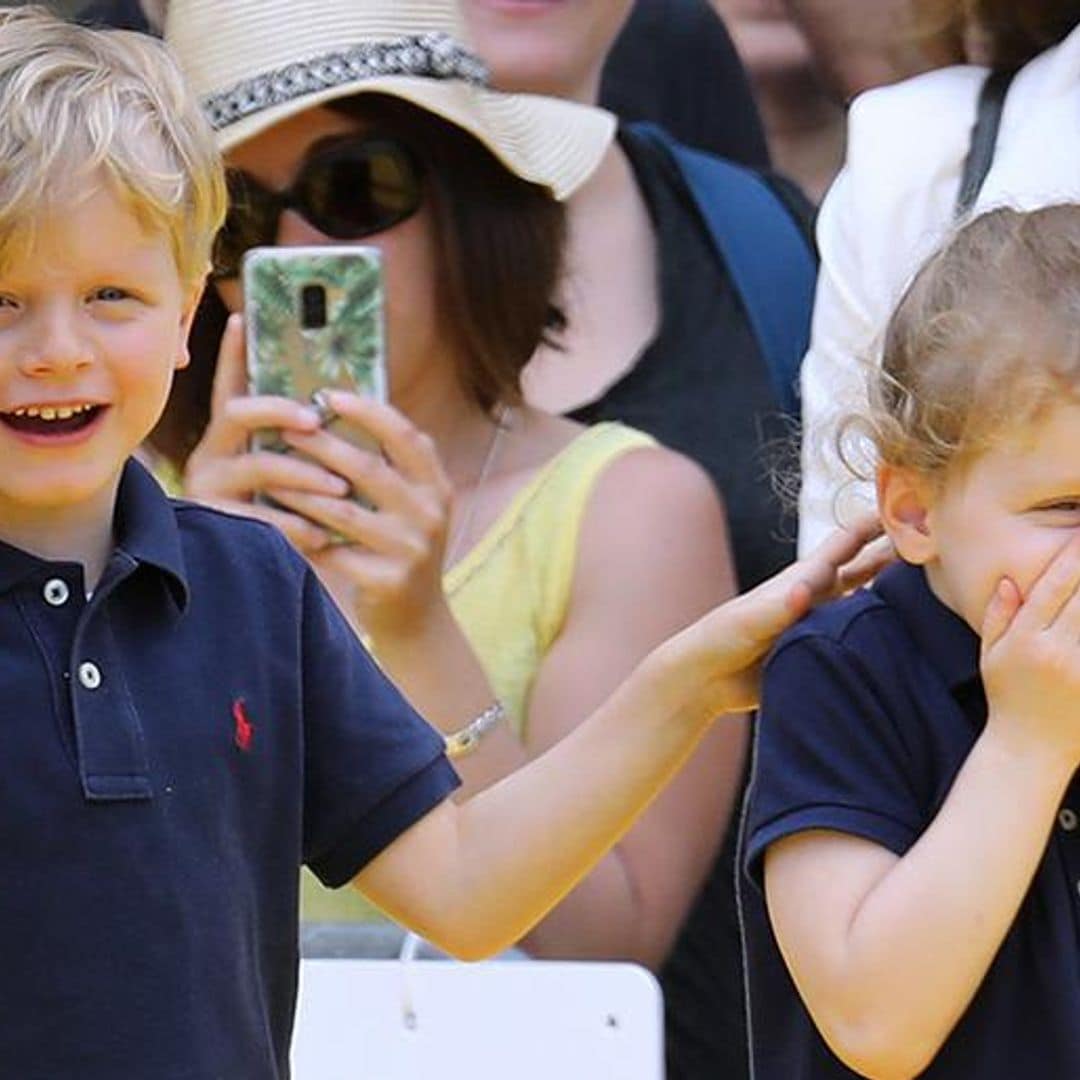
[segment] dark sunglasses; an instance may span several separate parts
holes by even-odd
[[[238,277],[244,253],[252,247],[275,244],[281,213],[292,208],[314,227],[334,240],[354,240],[381,232],[403,221],[416,212],[422,202],[422,168],[413,154],[402,144],[389,138],[368,135],[339,138],[316,149],[305,161],[290,188],[281,192],[270,191],[241,170],[228,171],[229,208],[226,220],[214,243],[212,276],[218,280]]]

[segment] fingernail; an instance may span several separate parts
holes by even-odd
[[[322,392],[326,401],[335,412],[338,411],[343,403],[347,404],[349,399],[354,396],[345,391],[328,388]]]

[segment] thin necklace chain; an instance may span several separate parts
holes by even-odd
[[[512,411],[509,405],[503,404],[493,420],[493,432],[483,461],[472,490],[464,507],[458,523],[449,541],[444,561],[444,567],[448,569],[455,564],[461,552],[461,548],[471,529],[476,512],[480,490],[486,481],[495,462],[504,433],[509,430]]]

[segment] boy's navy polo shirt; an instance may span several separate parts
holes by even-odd
[[[328,885],[347,883],[376,853],[450,794],[458,781],[443,753],[443,740],[414,713],[371,661],[306,564],[271,527],[170,500],[144,469],[129,462],[118,496],[115,551],[90,601],[86,601],[79,565],[44,561],[0,544],[0,651],[3,688],[0,823],[5,882],[0,890],[0,1077],[16,1080],[263,1080],[286,1076],[297,972],[298,869],[306,861]]]
[[[986,721],[986,705],[979,674],[979,640],[967,625],[934,597],[921,570],[901,564],[884,572],[874,586],[811,614],[782,638],[767,665],[744,835],[746,865],[755,887],[741,882],[752,1026],[752,1050],[757,1080],[814,1080],[855,1076],[830,1053],[803,1007],[769,930],[760,886],[764,850],[777,839],[808,829],[830,829],[864,837],[902,856],[932,822]],[[1074,1080],[1080,1074],[1080,787],[1074,777],[1027,898],[974,1000],[922,1078]]]

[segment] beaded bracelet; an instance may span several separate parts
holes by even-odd
[[[467,755],[475,750],[486,733],[506,717],[506,712],[501,702],[496,701],[454,734],[445,736],[445,751],[448,758],[453,759]]]

